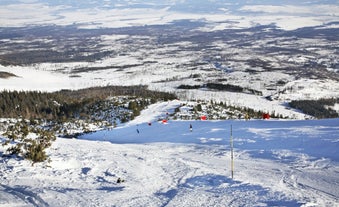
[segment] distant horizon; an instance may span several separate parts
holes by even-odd
[[[291,0],[283,1],[262,0],[260,1],[241,0],[236,2],[228,0],[217,1],[213,0],[206,1],[198,0],[166,0],[161,2],[153,0],[146,1],[140,0],[99,0],[95,1],[85,0],[80,3],[67,0],[54,1],[50,0],[45,1],[39,0],[17,0],[11,1],[5,0],[0,3],[0,27],[15,27],[37,25],[68,25],[77,24],[88,25],[83,28],[113,28],[165,24],[182,19],[206,22],[212,24],[219,29],[232,28],[246,28],[258,25],[263,25],[276,24],[280,29],[291,30],[309,26],[318,26],[331,22],[338,21],[339,2],[335,0],[313,1],[312,2],[304,0],[296,2]],[[225,24],[226,21],[233,21],[234,24]]]

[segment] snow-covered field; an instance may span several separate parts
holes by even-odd
[[[101,131],[83,136],[78,139],[70,139],[58,138],[49,150],[51,162],[32,166],[27,160],[0,158],[0,206],[305,206],[339,206],[339,167],[338,163],[339,131],[338,119],[298,121],[265,120],[237,121],[170,121],[166,124],[156,122],[160,118],[166,116],[166,112],[173,110],[174,103],[152,105],[133,121],[109,131]],[[233,127],[234,151],[234,179],[231,178],[230,128]],[[123,183],[117,183],[118,178],[124,179]],[[191,123],[194,131],[188,130]],[[0,148],[1,154],[4,148]]]
[[[164,68],[152,68],[146,69],[137,67],[121,71],[109,70],[105,71],[81,73],[81,77],[71,77],[67,74],[50,71],[46,71],[29,66],[0,66],[0,71],[12,73],[18,76],[6,79],[1,79],[0,84],[0,89],[14,91],[12,90],[22,91],[33,90],[50,92],[65,89],[77,90],[78,89],[98,86],[117,85],[148,85],[149,89],[157,91],[164,91],[176,94],[179,99],[184,100],[200,100],[222,102],[232,106],[247,107],[255,110],[268,112],[272,114],[276,113],[294,119],[304,119],[309,117],[299,111],[290,109],[287,103],[292,100],[309,99],[334,98],[339,97],[339,82],[334,80],[305,79],[293,80],[293,77],[284,74],[280,72],[271,72],[268,74],[262,73],[259,77],[254,77],[244,74],[245,78],[237,73],[225,74],[215,71],[206,72],[202,70],[199,71],[201,75],[207,79],[211,77],[225,77],[231,83],[245,87],[253,88],[263,92],[264,96],[271,95],[277,100],[271,101],[266,99],[262,96],[251,94],[199,89],[195,90],[178,90],[177,86],[181,84],[193,85],[202,83],[188,78],[193,72],[189,70],[176,70],[172,67]],[[286,76],[288,77],[289,81],[285,86],[276,86],[275,91],[270,91],[260,86],[263,85],[268,85],[272,82]],[[50,68],[54,68],[52,64],[41,64],[41,67]],[[168,80],[175,77],[182,77],[182,79],[175,81],[161,81]],[[254,82],[248,80],[249,78],[256,79]]]

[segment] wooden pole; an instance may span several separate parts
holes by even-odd
[[[234,174],[234,160],[233,147],[233,143],[232,128],[232,124],[231,127],[231,133],[230,131],[231,135],[230,140],[231,154],[231,176],[233,180]]]

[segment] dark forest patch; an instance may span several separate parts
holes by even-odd
[[[5,79],[7,79],[13,77],[19,77],[15,75],[15,74],[7,72],[1,71],[0,72],[0,78]]]

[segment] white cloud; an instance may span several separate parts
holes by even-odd
[[[38,0],[19,0],[19,2],[24,3],[34,3],[40,1]]]
[[[249,6],[244,6],[240,8],[240,11],[255,12],[259,12],[273,14],[285,14],[306,15],[317,16],[321,15],[323,16],[326,15],[338,15],[339,7],[339,6],[335,5],[321,5],[303,6],[299,6],[287,5],[283,6],[263,5],[247,5]]]
[[[38,24],[52,21],[57,19],[57,14],[60,10],[66,8],[61,6],[51,7],[45,4],[39,3],[34,3],[32,4],[15,4],[5,5],[0,8],[0,26],[21,26],[29,24]]]

